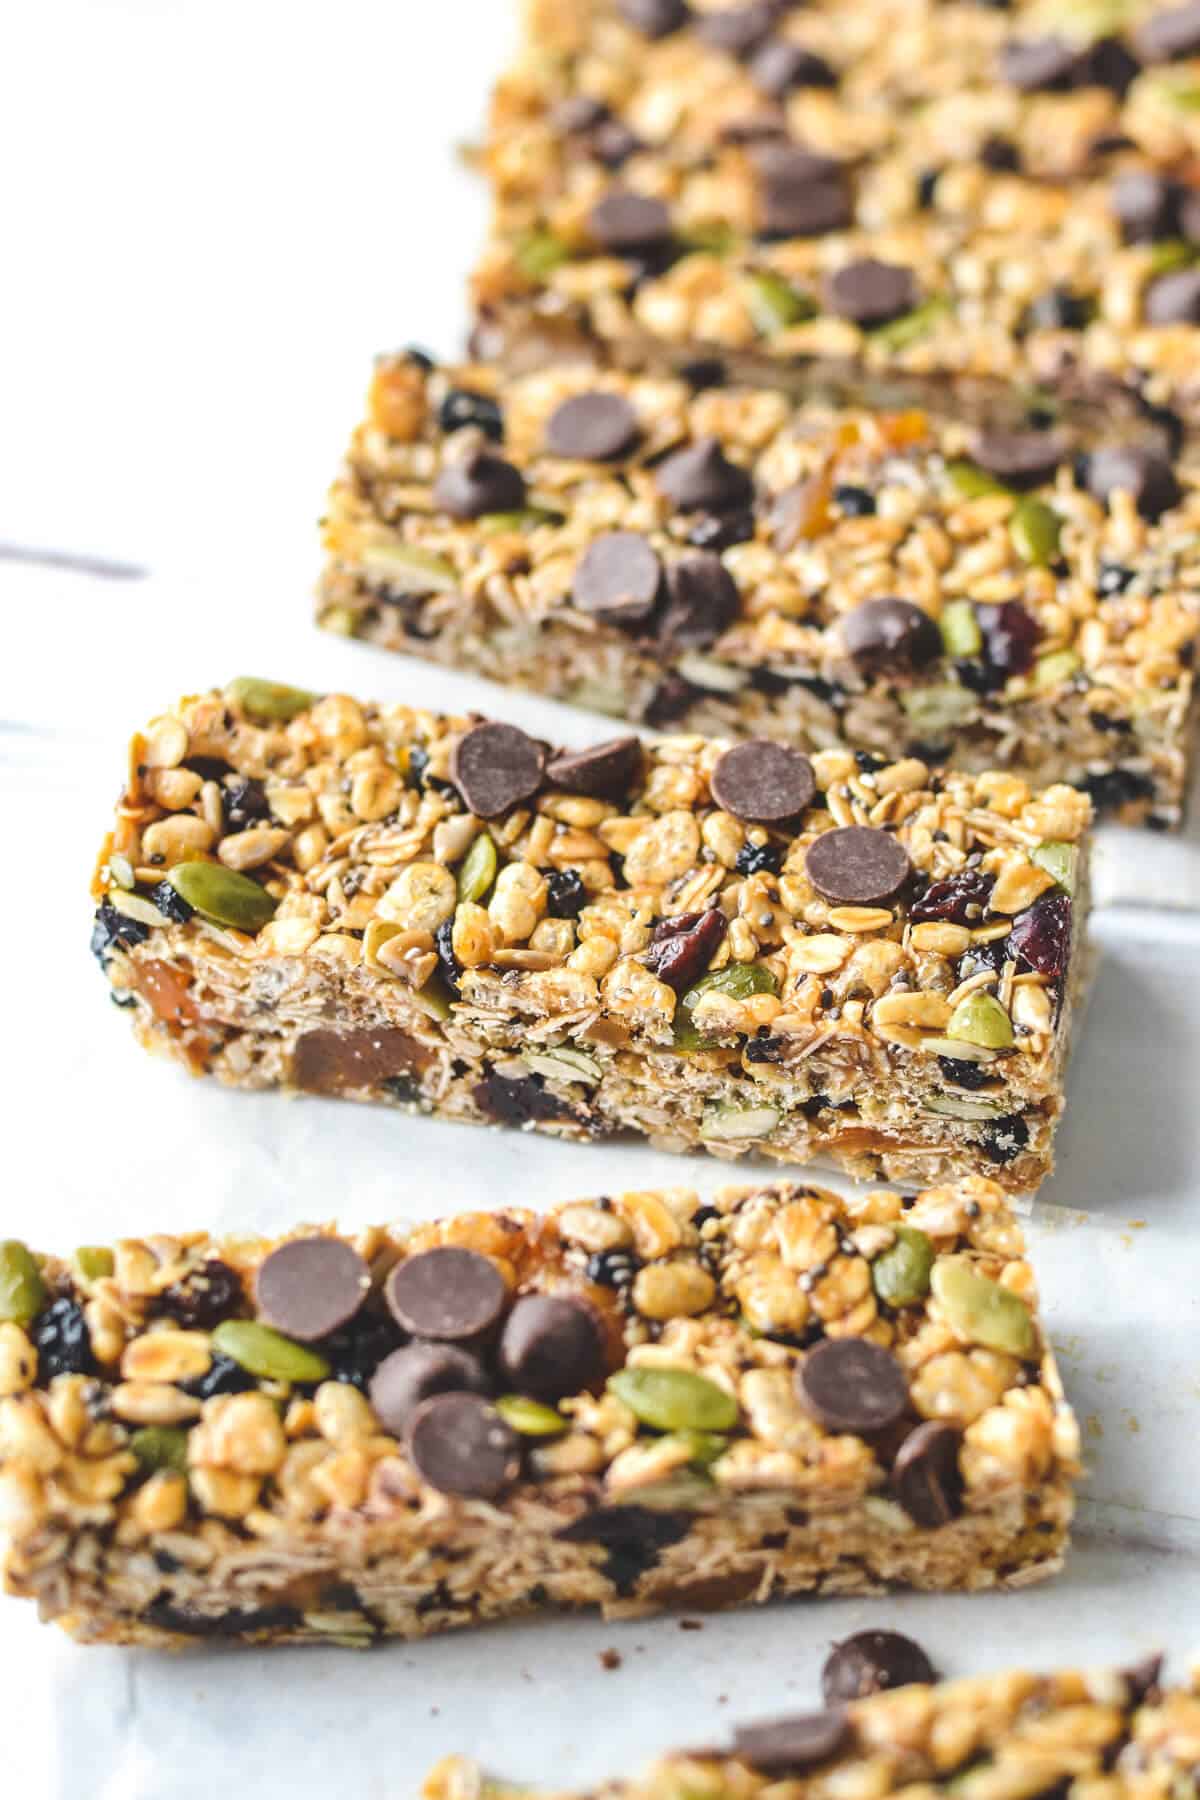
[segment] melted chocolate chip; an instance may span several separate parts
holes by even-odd
[[[641,1576],[656,1566],[664,1550],[687,1536],[692,1524],[692,1515],[682,1512],[665,1512],[631,1504],[596,1508],[555,1533],[558,1540],[567,1543],[600,1545],[606,1553],[604,1573],[622,1598],[634,1595]]]

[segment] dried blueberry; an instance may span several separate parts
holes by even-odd
[[[238,776],[223,787],[221,796],[225,826],[231,831],[240,831],[269,818],[270,810],[263,784],[252,778]]]
[[[150,898],[152,903],[160,913],[171,922],[185,924],[193,915],[194,909],[169,881],[164,880],[152,891]]]
[[[330,1363],[333,1379],[365,1391],[375,1371],[386,1358],[404,1343],[404,1335],[388,1315],[364,1310],[343,1328],[322,1340],[320,1350]]]
[[[421,787],[430,759],[427,751],[418,746],[409,749],[407,761],[407,786],[418,789]]]
[[[875,773],[886,766],[885,759],[872,753],[860,750],[855,753],[855,761],[860,772],[866,774]]]
[[[1014,1114],[987,1123],[980,1134],[980,1147],[987,1158],[995,1164],[1004,1165],[1010,1162],[1029,1144],[1029,1127],[1022,1117]]]
[[[610,1249],[593,1253],[589,1257],[586,1267],[587,1279],[597,1285],[618,1289],[631,1285],[640,1267],[639,1259],[630,1251],[621,1249]]]
[[[203,1401],[217,1396],[249,1391],[257,1386],[256,1378],[230,1358],[218,1353],[213,1355],[211,1366],[203,1375],[176,1384],[186,1393]]]
[[[755,520],[751,511],[745,509],[723,514],[704,515],[692,526],[686,542],[699,549],[720,552],[735,545],[753,540],[755,533]]]
[[[1135,572],[1122,565],[1106,562],[1101,564],[1098,575],[1097,588],[1099,595],[1103,598],[1111,598],[1124,592],[1133,580]]]
[[[574,1117],[573,1111],[545,1089],[544,1081],[539,1075],[508,1080],[491,1070],[473,1089],[474,1102],[486,1116],[499,1122],[519,1127],[526,1124],[566,1120]]]
[[[1072,929],[1072,902],[1070,896],[1061,892],[1053,891],[1043,895],[1028,909],[1014,920],[1008,940],[1008,949],[1021,963],[1049,978],[1056,978],[1064,974],[1069,958]]]
[[[1062,287],[1053,287],[1031,302],[1024,317],[1023,325],[1026,330],[1082,330],[1089,322],[1091,308],[1085,299]]]
[[[949,1082],[962,1089],[977,1090],[992,1085],[994,1078],[988,1064],[946,1057],[938,1057],[939,1066]]]
[[[918,178],[917,193],[918,204],[921,209],[928,209],[932,206],[937,185],[942,173],[942,169],[932,168],[922,172]]]
[[[833,487],[832,499],[846,517],[872,516],[876,511],[876,499],[867,489],[849,484],[843,484]]]
[[[128,948],[146,941],[151,933],[147,926],[122,914],[106,899],[101,904],[95,915],[90,948],[102,967],[106,966],[113,948],[117,946]]]
[[[492,397],[465,389],[451,389],[444,398],[439,413],[440,430],[448,434],[469,426],[476,428],[487,438],[495,442],[502,441],[504,434],[503,416],[500,406]]]
[[[444,981],[455,997],[461,997],[460,982],[463,970],[462,966],[453,950],[453,919],[447,919],[437,929],[434,935],[434,941],[438,959],[439,970]]]
[[[645,957],[645,966],[678,994],[683,993],[705,972],[714,953],[724,939],[728,926],[725,916],[718,908],[713,907],[702,913],[687,913],[662,921],[654,928]]]
[[[909,917],[913,923],[936,921],[965,925],[978,925],[986,909],[994,884],[994,878],[978,869],[967,869],[942,881],[933,883],[912,904]]]
[[[735,861],[735,870],[744,876],[751,876],[764,871],[777,876],[781,869],[781,852],[778,847],[770,843],[754,845],[747,842],[739,852]]]
[[[547,909],[550,917],[565,919],[577,919],[587,900],[587,892],[581,876],[572,868],[551,873],[547,880]]]
[[[209,1330],[222,1321],[240,1312],[244,1303],[244,1288],[240,1277],[229,1265],[217,1259],[209,1259],[188,1273],[184,1279],[168,1288],[159,1296],[155,1310],[169,1317],[184,1330]]]
[[[30,1335],[38,1356],[38,1380],[42,1386],[61,1374],[94,1374],[96,1367],[91,1351],[90,1338],[82,1308],[67,1296],[54,1302],[39,1315],[32,1327]]]
[[[1000,974],[1009,955],[1006,939],[998,938],[990,941],[973,944],[960,958],[956,969],[957,979],[960,984],[983,971]]]
[[[1152,778],[1142,772],[1123,769],[1114,769],[1086,776],[1077,785],[1091,800],[1098,814],[1117,811],[1127,804],[1153,798],[1154,790]]]
[[[1039,624],[1018,601],[1008,601],[997,604],[985,603],[976,606],[976,617],[984,640],[984,663],[991,675],[995,686],[1001,686],[1012,676],[1026,673],[1032,667],[1035,649],[1041,634]]]

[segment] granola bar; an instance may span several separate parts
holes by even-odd
[[[885,1189],[847,1199],[789,1182],[724,1189],[709,1204],[687,1189],[621,1194],[534,1213],[473,1213],[414,1229],[304,1230],[279,1241],[161,1236],[80,1251],[71,1263],[0,1244],[0,1502],[6,1586],[85,1641],[172,1647],[198,1637],[362,1643],[550,1609],[601,1607],[609,1618],[669,1607],[718,1608],[808,1591],[873,1592],[886,1585],[975,1590],[1026,1585],[1056,1571],[1066,1544],[1080,1443],[1038,1314],[1020,1231],[997,1184],[973,1178],[905,1200]]]
[[[562,367],[504,381],[492,367],[434,368],[412,354],[382,359],[324,526],[329,562],[317,611],[328,628],[653,726],[735,736],[770,736],[808,751],[841,742],[891,761],[905,750],[975,771],[1010,768],[1036,786],[1070,781],[1123,821],[1178,825],[1185,795],[1200,587],[1200,498],[1190,463],[1132,443],[1082,454],[1066,429],[978,430],[924,413],[793,407],[779,392],[749,387],[697,391],[684,381]]]
[[[845,1793],[872,1795],[962,1793],[970,1800],[1018,1800],[1033,1794],[1104,1795],[1107,1800],[1160,1800],[1192,1792],[1200,1739],[1200,1675],[1183,1687],[1160,1687],[1160,1657],[1125,1671],[1072,1671],[1046,1676],[1021,1670],[985,1677],[906,1686],[819,1712],[775,1719],[741,1728],[727,1746],[679,1751],[660,1760],[639,1779],[606,1783],[589,1791],[588,1800],[743,1800],[768,1792],[785,1800],[819,1800]],[[434,1769],[422,1791],[424,1800],[520,1800],[530,1789],[489,1781],[475,1764],[453,1756]]]
[[[1131,415],[1146,401],[1197,417],[1196,324],[1200,317],[1200,201],[1195,174],[1200,92],[1200,17],[1193,6],[1142,0],[1114,7],[994,7],[936,0],[882,0],[877,4],[648,4],[638,0],[526,0],[526,45],[498,88],[484,161],[495,195],[495,231],[476,273],[475,295],[489,349],[527,360],[583,351],[620,360],[671,364],[716,354],[732,369],[810,385],[815,374],[845,387],[898,379],[926,398],[952,378],[956,405],[1007,406],[1012,381],[1069,391],[1097,425],[1123,396]]]
[[[980,1172],[1023,1192],[1047,1174],[1063,1088],[1087,903],[1087,798],[1062,784],[1035,794],[1014,774],[934,773],[915,756],[884,765],[835,749],[808,756],[763,739],[734,746],[681,736],[646,747],[630,736],[580,751],[555,750],[509,725],[245,681],[184,701],[133,737],[126,788],[99,862],[93,946],[142,1043],[234,1085],[379,1100],[453,1120],[509,1122],[579,1141],[625,1131],[664,1147],[798,1162],[824,1154],[854,1174],[921,1182]]]

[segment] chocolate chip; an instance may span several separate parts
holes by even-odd
[[[572,601],[581,611],[603,617],[606,622],[629,627],[643,623],[653,613],[662,581],[662,563],[647,538],[636,532],[610,531],[594,539],[577,563],[572,589]]]
[[[1136,32],[1134,41],[1139,54],[1148,62],[1173,60],[1200,54],[1200,3],[1191,3],[1169,8],[1151,15]]]
[[[927,667],[942,656],[943,650],[941,635],[932,618],[918,605],[898,598],[884,597],[863,602],[842,619],[842,636],[846,651],[860,672],[869,676],[899,672],[911,672]]]
[[[1195,324],[1200,322],[1200,268],[1178,270],[1160,276],[1149,285],[1143,297],[1143,315],[1148,324],[1163,326],[1182,323]]]
[[[598,1385],[607,1369],[605,1334],[596,1313],[585,1301],[565,1296],[537,1294],[524,1296],[516,1302],[506,1322],[499,1344],[499,1365],[503,1379],[515,1392],[552,1404],[566,1396],[580,1394]]]
[[[897,1424],[906,1412],[909,1401],[907,1380],[903,1367],[891,1352],[862,1337],[823,1338],[796,1367],[795,1383],[799,1399],[818,1421],[830,1432],[856,1434],[883,1432]]]
[[[1002,79],[1022,91],[1063,90],[1073,85],[1079,68],[1080,52],[1075,45],[1056,35],[1033,39],[1014,39],[1001,49],[999,69]]]
[[[686,992],[707,969],[713,955],[724,939],[727,929],[727,920],[719,908],[712,907],[702,913],[686,913],[661,921],[654,929],[645,956],[645,967],[679,994]]]
[[[869,258],[849,263],[825,278],[823,289],[826,309],[867,329],[883,325],[913,310],[918,302],[919,290],[912,272],[907,268]]]
[[[1181,236],[1193,245],[1200,243],[1200,189],[1191,189],[1180,197],[1178,220],[1178,226]]]
[[[763,44],[754,54],[748,66],[749,75],[757,88],[770,98],[781,100],[795,90],[805,88],[829,89],[837,86],[838,76],[827,61],[799,44],[786,39],[773,39]]]
[[[1181,500],[1182,492],[1168,459],[1151,450],[1136,446],[1098,450],[1088,457],[1084,472],[1088,491],[1097,499],[1106,502],[1115,490],[1125,490],[1131,494],[1139,512],[1146,519],[1154,521]]]
[[[1098,40],[1081,56],[1073,85],[1080,88],[1098,87],[1123,97],[1141,71],[1141,65],[1121,40],[1110,36]],[[1123,148],[1128,141],[1116,133],[1116,147]]]
[[[695,22],[694,35],[710,47],[721,50],[738,58],[745,58],[759,48],[777,23],[779,8],[774,0],[749,0],[748,4],[725,7],[718,11],[702,14]]]
[[[1070,455],[1070,445],[1062,434],[1052,431],[1033,431],[1025,432],[994,430],[982,432],[976,437],[972,450],[972,460],[1007,486],[1020,490],[1032,487],[1052,477],[1058,467]]]
[[[753,481],[745,469],[727,458],[718,438],[705,437],[668,458],[655,470],[655,481],[660,492],[680,511],[705,511],[717,513],[743,506],[753,499]]]
[[[536,793],[542,783],[545,754],[543,747],[515,726],[489,721],[471,728],[456,744],[451,760],[451,778],[465,805],[477,816],[487,819],[497,818]]]
[[[707,552],[698,552],[681,558],[669,568],[667,578],[667,603],[659,629],[659,636],[666,643],[679,648],[704,648],[710,646],[736,619],[740,610],[740,595],[734,580],[718,556]]]
[[[380,1363],[369,1384],[368,1394],[371,1405],[385,1430],[402,1438],[417,1407],[435,1394],[453,1392],[487,1393],[489,1384],[483,1366],[475,1356],[457,1346],[424,1342],[415,1342],[394,1351]]]
[[[680,29],[690,16],[685,0],[617,0],[617,10],[629,25],[651,39],[658,39]]]
[[[902,1508],[918,1526],[929,1530],[948,1523],[962,1513],[963,1482],[959,1466],[960,1434],[955,1428],[941,1422],[929,1421],[917,1427],[906,1437],[897,1454],[890,1479],[892,1493]]]
[[[508,1303],[508,1287],[494,1262],[480,1253],[449,1245],[420,1252],[400,1262],[388,1278],[385,1289],[386,1304],[398,1324],[414,1337],[452,1342],[473,1340],[496,1326]]]
[[[853,222],[853,205],[840,162],[792,144],[767,143],[759,147],[754,158],[760,181],[760,235],[769,238],[806,237],[844,229]]]
[[[623,801],[640,776],[642,765],[642,747],[639,739],[632,735],[607,741],[578,752],[565,751],[554,757],[547,766],[546,779],[552,786],[571,792],[616,802]]]
[[[491,1404],[481,1397],[464,1391],[439,1394],[422,1402],[410,1419],[407,1434],[408,1451],[423,1480],[440,1492],[476,1498],[492,1498],[515,1479],[520,1469],[520,1440]]]
[[[1111,204],[1120,223],[1124,242],[1131,244],[1153,242],[1174,236],[1177,228],[1178,191],[1174,183],[1149,170],[1129,170],[1118,176],[1111,189]]]
[[[570,95],[553,108],[550,115],[550,122],[554,130],[563,136],[579,136],[590,132],[612,116],[606,103],[590,95],[578,93]]]
[[[710,783],[713,798],[722,809],[742,821],[778,826],[797,819],[813,801],[817,786],[812,764],[806,756],[788,746],[761,738],[725,750],[713,768]]]
[[[611,170],[617,169],[643,148],[641,141],[620,119],[603,120],[592,132],[588,140],[588,146],[595,159]]]
[[[979,162],[985,167],[995,172],[1014,172],[1020,168],[1020,152],[1011,139],[994,133],[986,138],[979,150]]]
[[[686,1537],[692,1528],[693,1516],[685,1512],[668,1512],[632,1504],[595,1508],[556,1532],[557,1541],[574,1544],[599,1544],[606,1553],[604,1574],[623,1598],[633,1596],[641,1576],[657,1565],[663,1551]]]
[[[857,905],[886,905],[895,899],[911,874],[911,863],[903,846],[894,835],[875,827],[849,826],[821,834],[806,852],[806,873],[813,886],[830,903]]]
[[[635,252],[659,247],[672,237],[671,215],[665,203],[659,199],[627,189],[612,189],[593,206],[588,216],[588,224],[591,234],[603,249],[613,252]]]
[[[844,1711],[834,1710],[783,1718],[740,1729],[735,1733],[735,1755],[758,1772],[771,1777],[801,1774],[835,1756],[849,1741],[850,1727]]]
[[[394,1077],[419,1074],[429,1058],[419,1041],[397,1026],[344,1031],[321,1029],[307,1031],[298,1039],[293,1050],[290,1074],[291,1084],[303,1092],[328,1095],[354,1090],[377,1088]]]
[[[574,396],[559,405],[549,419],[545,436],[546,447],[553,454],[578,460],[609,461],[625,455],[635,447],[640,435],[637,417],[628,401],[619,395],[597,391]]]
[[[258,1272],[256,1283],[257,1314],[269,1325],[299,1342],[313,1342],[346,1325],[361,1308],[370,1289],[370,1272],[364,1260],[350,1245],[332,1237],[315,1236],[286,1243],[266,1257]]]
[[[526,494],[525,479],[514,466],[489,450],[479,446],[465,460],[447,464],[438,476],[433,489],[434,505],[457,519],[471,520],[487,514],[518,510],[524,505]]]
[[[937,1679],[936,1671],[923,1649],[910,1638],[890,1630],[864,1630],[835,1645],[822,1670],[822,1696],[828,1706],[864,1698],[880,1692],[912,1684],[930,1683]]]

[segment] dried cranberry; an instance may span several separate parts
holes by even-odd
[[[631,1285],[640,1266],[639,1260],[631,1251],[620,1249],[611,1249],[594,1253],[588,1259],[586,1270],[588,1280],[598,1285],[618,1289]]]
[[[440,972],[445,983],[456,998],[462,997],[459,984],[462,973],[462,966],[454,953],[452,940],[453,920],[445,920],[437,929],[434,935],[435,948],[437,953]]]
[[[265,791],[261,783],[253,778],[239,776],[224,786],[221,795],[225,824],[231,831],[240,831],[269,818],[270,810]]]
[[[172,885],[169,881],[164,880],[155,887],[150,896],[153,905],[171,922],[185,924],[193,915],[194,909]]]
[[[1072,904],[1070,896],[1064,893],[1053,892],[1044,895],[1014,920],[1008,941],[1008,950],[1030,968],[1049,978],[1057,978],[1065,972],[1069,958],[1072,927]]]
[[[170,1317],[184,1330],[210,1330],[223,1320],[232,1317],[241,1310],[244,1302],[244,1289],[241,1279],[229,1265],[217,1259],[210,1259],[189,1272],[185,1278],[164,1291],[158,1299],[156,1310]]]
[[[55,1301],[39,1315],[32,1328],[31,1338],[38,1355],[38,1380],[44,1385],[60,1374],[93,1374],[97,1370],[91,1351],[90,1338],[83,1312],[76,1302],[66,1296]]]
[[[96,912],[90,948],[102,967],[106,966],[113,949],[118,946],[128,948],[147,940],[150,934],[148,926],[123,915],[106,898]]]
[[[363,1311],[344,1327],[322,1340],[320,1348],[330,1363],[333,1379],[365,1391],[378,1366],[406,1341],[404,1335],[389,1316],[379,1313]]]
[[[781,869],[781,852],[778,847],[769,843],[758,846],[746,843],[738,854],[735,863],[735,870],[746,877],[765,871],[777,876]]]
[[[1029,1137],[1028,1126],[1022,1116],[1013,1114],[990,1122],[984,1127],[980,1137],[980,1147],[987,1158],[995,1164],[1002,1165],[1010,1163],[1028,1145]]]
[[[939,1066],[949,1082],[959,1088],[975,1090],[991,1086],[994,1081],[994,1077],[987,1064],[946,1057],[938,1057]]]
[[[986,910],[994,884],[994,878],[978,869],[965,869],[958,874],[930,885],[912,904],[909,917],[913,923],[940,921],[953,923],[962,926],[978,924]]]
[[[547,909],[550,917],[577,919],[587,900],[586,888],[578,872],[571,868],[551,873],[547,882]]]
[[[219,1395],[226,1395],[249,1391],[257,1386],[255,1378],[230,1358],[218,1353],[214,1355],[209,1369],[201,1376],[176,1383],[185,1393],[204,1401]]]
[[[1035,650],[1041,634],[1038,623],[1019,602],[1011,601],[997,604],[983,603],[976,606],[976,616],[983,638],[983,664],[991,679],[989,685],[1000,688],[1012,676],[1026,673],[1032,666]]]
[[[662,921],[655,927],[645,959],[645,966],[678,994],[689,988],[707,968],[712,956],[724,939],[728,922],[719,908],[711,908],[703,913],[689,913]]]

